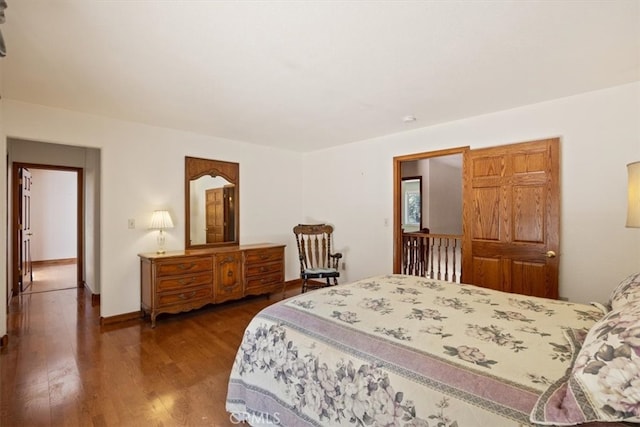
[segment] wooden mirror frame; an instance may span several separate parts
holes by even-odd
[[[191,249],[239,245],[239,163],[230,162],[200,158],[185,156],[185,249]],[[191,216],[190,207],[191,203],[190,182],[206,175],[213,177],[220,176],[235,185],[235,196],[233,201],[234,219],[234,239],[230,241],[212,243],[196,244],[191,244]]]

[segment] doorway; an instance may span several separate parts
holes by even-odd
[[[460,282],[461,274],[462,224],[462,175],[463,155],[468,147],[450,149],[409,155],[394,158],[394,272],[421,276],[456,282]]]
[[[559,137],[470,150],[468,147],[398,157],[394,158],[394,273],[404,273],[453,282],[459,281],[497,290],[554,299],[558,297],[560,189]],[[464,180],[460,194],[461,208],[450,209],[447,214],[449,218],[459,218],[462,226],[460,235],[437,233],[441,230],[425,230],[432,224],[431,211],[423,209],[423,231],[405,233],[402,228],[402,194],[401,183],[405,164],[424,159],[438,158],[456,153],[463,155],[463,170],[457,174]],[[450,271],[450,259],[453,266]]]
[[[83,172],[81,168],[23,163],[15,162],[12,168],[13,201],[11,238],[13,243],[12,260],[13,269],[11,295],[39,292],[76,287],[82,287],[84,283],[82,274],[84,260],[82,247],[83,237]]]

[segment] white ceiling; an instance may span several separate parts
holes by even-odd
[[[310,151],[640,80],[640,0],[576,1],[306,1],[32,0],[7,0],[6,21],[1,27],[9,54],[3,60],[3,98],[89,113],[299,151]],[[406,124],[401,119],[414,114],[418,121]]]

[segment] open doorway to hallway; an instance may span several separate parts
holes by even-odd
[[[30,248],[32,263],[32,279],[31,286],[25,289],[25,293],[43,292],[78,287],[78,260],[77,256],[78,222],[78,170],[68,170],[30,168],[31,176],[31,189],[30,193],[31,203],[30,221],[32,235]]]
[[[100,177],[101,149],[27,140],[7,137],[7,162],[9,175],[7,182],[7,205],[10,209],[7,249],[7,306],[12,298],[20,294],[18,278],[22,275],[19,266],[19,254],[22,243],[18,230],[20,223],[20,214],[18,193],[19,169],[64,171],[75,176],[77,191],[76,195],[77,201],[69,204],[76,210],[77,217],[74,238],[76,251],[69,255],[65,254],[49,255],[38,258],[31,257],[31,261],[52,260],[67,262],[75,257],[77,261],[77,276],[75,282],[71,279],[75,287],[81,284],[88,289],[92,304],[99,304],[100,290]],[[55,197],[61,197],[58,185],[48,190]],[[60,243],[68,235],[51,239],[56,244]],[[55,232],[59,227],[58,223],[53,223],[48,228]],[[60,209],[55,207],[44,209],[49,212]],[[38,235],[32,234],[33,238],[42,237],[39,230]]]
[[[82,285],[81,266],[81,258],[78,254],[81,250],[81,235],[80,221],[82,185],[82,170],[77,168],[61,167],[15,163],[15,176],[14,221],[16,228],[13,233],[15,239],[16,259],[14,265],[17,271],[14,289],[21,293],[31,293],[72,288]]]
[[[460,147],[449,149],[394,157],[394,272],[460,283],[462,270],[463,172],[463,154],[469,147]]]

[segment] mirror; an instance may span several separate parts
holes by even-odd
[[[239,163],[228,162],[191,157],[185,156],[185,249],[235,245],[239,244]]]

